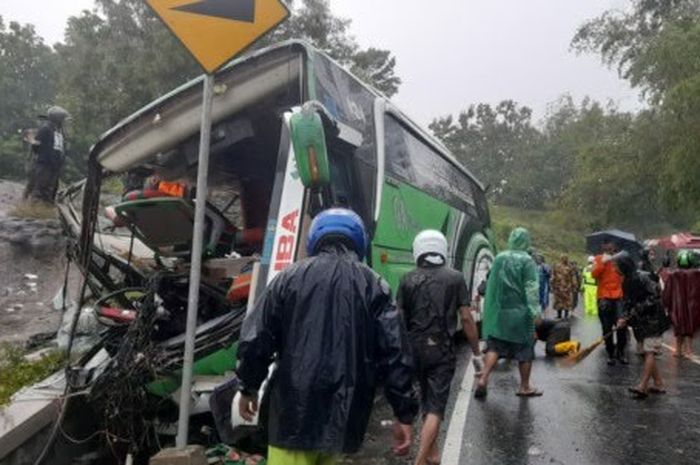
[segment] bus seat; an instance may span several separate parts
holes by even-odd
[[[132,227],[138,238],[148,246],[163,256],[187,257],[190,253],[194,220],[194,202],[180,197],[164,196],[162,193],[156,197],[128,200],[114,207],[117,216]],[[236,228],[214,207],[208,204],[205,211],[205,253],[209,256],[223,256],[231,251],[232,238],[236,235]]]
[[[233,303],[239,303],[247,301],[250,293],[252,281],[252,272],[242,274],[235,276],[227,293],[227,300]]]

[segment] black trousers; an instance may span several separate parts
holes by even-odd
[[[617,341],[616,345],[613,339],[612,330],[618,320],[622,315],[622,300],[604,299],[598,299],[598,312],[603,334],[606,335],[605,342],[606,349],[608,356],[612,358],[623,355],[627,344],[627,328],[621,328],[616,331]]]
[[[61,166],[37,162],[32,173],[30,174],[26,191],[25,196],[30,197],[36,200],[40,200],[49,203],[53,203],[58,189]]]

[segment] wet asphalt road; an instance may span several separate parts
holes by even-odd
[[[516,364],[502,363],[492,379],[493,383],[486,401],[471,400],[465,430],[460,464],[597,464],[601,465],[658,464],[700,464],[700,365],[673,357],[668,349],[657,359],[669,394],[652,396],[643,401],[632,399],[626,389],[636,384],[641,373],[641,357],[634,355],[634,347],[629,348],[630,365],[609,367],[602,347],[574,368],[564,368],[554,360],[545,359],[542,344],[537,344],[538,359],[533,368],[533,383],[545,392],[543,398],[521,399],[514,395],[518,380]],[[572,336],[587,344],[601,334],[597,318],[589,317],[574,323]]]
[[[700,464],[700,357],[695,361],[675,359],[667,346],[657,360],[669,394],[652,396],[643,401],[632,399],[626,389],[636,384],[641,373],[641,357],[634,355],[633,338],[629,350],[630,365],[609,367],[606,363],[605,352],[602,347],[574,368],[563,367],[559,361],[545,358],[543,344],[538,342],[532,378],[533,384],[544,391],[544,397],[523,400],[515,395],[519,380],[516,362],[501,361],[492,377],[488,397],[482,401],[474,399],[472,392],[460,394],[460,386],[472,387],[470,379],[464,379],[469,365],[469,350],[464,344],[459,347],[460,362],[453,385],[448,416],[454,411],[454,418],[446,417],[441,434],[441,445],[450,442],[452,451],[444,454],[442,465],[481,464],[569,464],[573,465]],[[380,401],[372,418],[368,440],[359,455],[346,459],[342,463],[394,465],[412,462],[394,458],[388,451],[391,445],[391,427],[381,426],[381,421],[391,418],[390,410]],[[600,336],[600,328],[597,317],[573,318],[572,336],[586,345]],[[666,343],[672,346],[672,337],[666,336]],[[696,341],[696,354],[700,353],[700,344]],[[466,415],[458,413],[466,407]]]

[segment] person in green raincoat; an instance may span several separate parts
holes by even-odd
[[[585,314],[598,316],[597,295],[597,282],[593,276],[592,272],[594,261],[594,257],[588,257],[588,266],[584,269],[581,289],[584,294],[584,300]]]
[[[510,236],[507,250],[498,254],[494,261],[488,280],[483,313],[482,330],[487,343],[484,367],[476,388],[475,397],[482,398],[486,396],[489,377],[500,357],[518,360],[521,383],[516,395],[524,397],[542,396],[542,392],[529,385],[535,342],[535,326],[540,317],[539,292],[539,278],[536,264],[527,252],[531,245],[530,233],[525,229],[520,227],[513,230]]]

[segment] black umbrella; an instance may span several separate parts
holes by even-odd
[[[634,258],[640,258],[643,247],[634,234],[619,230],[613,229],[614,230],[599,231],[586,236],[587,248],[588,253],[595,254],[601,253],[603,244],[611,242],[615,243],[620,250],[626,251]]]

